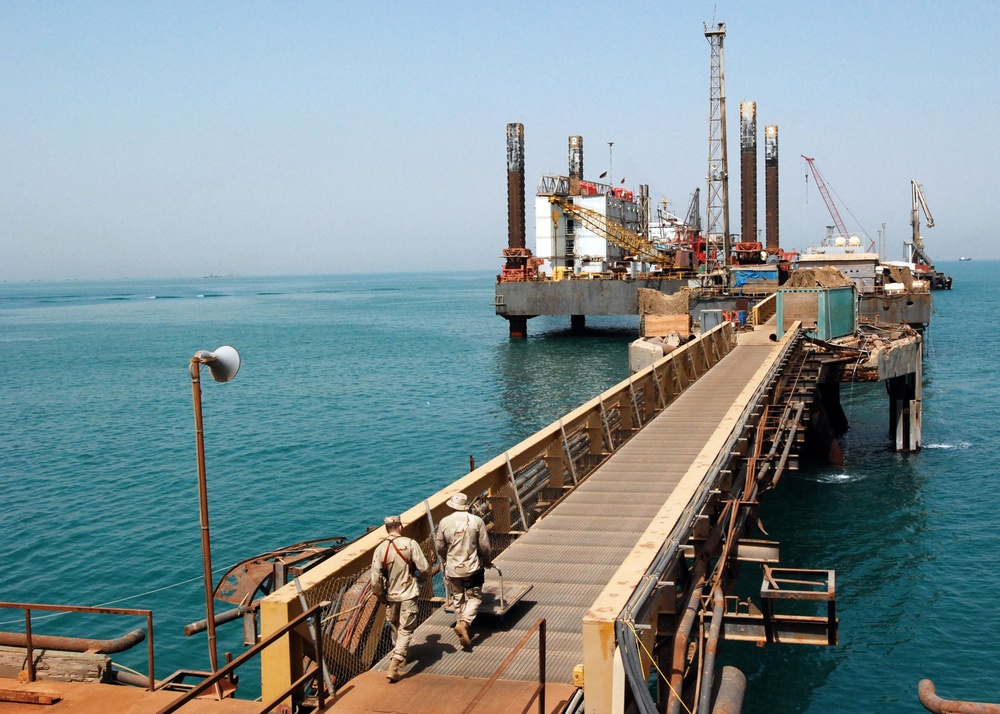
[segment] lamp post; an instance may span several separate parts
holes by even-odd
[[[212,574],[207,488],[204,447],[200,377],[201,364],[207,365],[214,380],[220,382],[227,382],[235,376],[240,367],[240,357],[238,351],[230,346],[222,346],[213,352],[199,351],[190,360],[190,373],[192,384],[196,437],[202,554],[210,662],[213,674],[218,670],[215,627],[214,594]]]

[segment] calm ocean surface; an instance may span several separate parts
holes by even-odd
[[[3,600],[154,609],[157,674],[209,666],[205,635],[184,638],[182,627],[204,616],[193,421],[188,361],[196,351],[231,343],[244,358],[238,377],[221,385],[202,375],[213,556],[217,571],[258,553],[309,538],[357,535],[389,513],[403,511],[466,472],[470,454],[481,464],[627,375],[627,344],[635,335],[635,318],[589,319],[590,335],[572,336],[566,319],[531,319],[528,341],[510,342],[505,322],[494,315],[492,273],[0,284],[0,455]],[[887,400],[881,385],[844,386],[844,402],[853,426],[845,442],[847,466],[790,473],[764,503],[762,519],[772,538],[781,541],[784,566],[836,569],[841,645],[834,648],[724,646],[725,661],[739,665],[749,675],[748,712],[917,711],[916,682],[930,676],[942,696],[1000,701],[996,667],[1000,657],[994,590],[1000,585],[1000,550],[996,546],[1000,490],[991,452],[997,444],[996,330],[969,326],[1000,311],[995,263],[965,262],[943,266],[956,278],[953,292],[936,294],[925,372],[924,451],[901,457],[887,450]],[[143,623],[130,618],[102,618],[80,633],[80,619],[36,617],[35,632],[115,637]],[[236,623],[219,627],[220,651],[241,652],[242,628]],[[114,659],[146,672],[145,649],[141,647]],[[0,610],[1,629],[20,629],[20,618]]]

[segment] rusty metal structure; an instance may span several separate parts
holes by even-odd
[[[765,142],[765,214],[766,250],[770,253],[777,253],[780,249],[779,221],[778,144],[778,125],[767,125],[764,132]]]
[[[711,50],[708,173],[707,179],[708,187],[707,216],[705,236],[709,242],[714,244],[721,253],[720,265],[725,266],[729,265],[730,239],[728,184],[728,173],[724,55],[723,44],[726,32],[725,23],[719,23],[711,27],[705,25],[704,32]]]
[[[757,141],[756,102],[747,101],[740,104],[741,125],[740,129],[741,149],[741,239],[744,242],[758,242],[757,217]]]

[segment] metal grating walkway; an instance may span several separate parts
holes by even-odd
[[[408,677],[425,673],[488,679],[540,616],[547,619],[547,681],[571,683],[574,666],[583,662],[582,618],[623,562],[733,404],[775,347],[774,343],[739,345],[646,425],[561,503],[551,514],[535,524],[496,559],[506,582],[532,582],[533,588],[500,622],[479,616],[472,627],[473,647],[469,652],[461,649],[452,628],[453,616],[439,609],[416,631],[411,645]],[[501,677],[507,680],[537,680],[537,641],[532,642],[517,656]],[[496,577],[495,571],[487,571],[487,582]]]

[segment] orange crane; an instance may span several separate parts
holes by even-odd
[[[848,233],[844,223],[830,195],[825,182],[820,172],[816,166],[813,158],[801,155],[810,167],[820,192],[839,232],[846,240]]]

